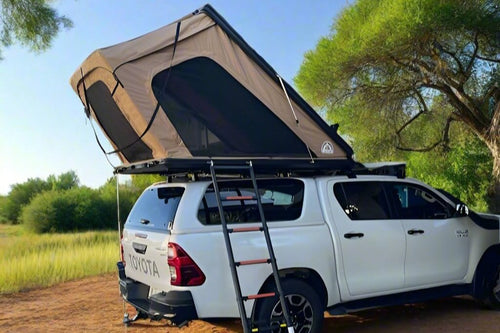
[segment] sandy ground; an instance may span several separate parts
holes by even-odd
[[[0,296],[0,332],[103,332],[189,332],[216,333],[241,332],[240,321],[235,319],[221,319],[206,321],[196,320],[181,328],[168,326],[166,321],[154,322],[143,320],[127,327],[122,324],[123,314],[122,301],[118,293],[117,277],[113,274],[101,276],[63,283],[53,287],[8,295]],[[500,332],[500,312],[485,310],[471,299],[466,297],[444,299],[426,303],[393,307],[359,312],[354,315],[336,316],[326,315],[323,332],[436,332],[445,333],[472,332],[476,333],[485,332]]]

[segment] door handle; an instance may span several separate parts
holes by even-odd
[[[424,232],[424,230],[418,229],[411,229],[410,231],[409,229],[407,233],[410,235],[421,234],[425,233]]]
[[[364,234],[362,233],[346,233],[345,235],[344,233],[344,238],[348,239],[355,238],[360,238],[364,237]]]

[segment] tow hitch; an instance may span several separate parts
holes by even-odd
[[[136,315],[131,318],[130,317],[127,311],[124,312],[123,323],[124,325],[128,326],[134,322],[140,319],[147,319],[148,317],[148,315],[147,314],[143,312],[138,310],[136,314]]]

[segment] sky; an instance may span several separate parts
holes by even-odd
[[[43,53],[37,54],[17,45],[2,50],[3,58],[0,63],[0,195],[8,194],[11,185],[37,177],[45,179],[51,174],[56,175],[72,170],[76,171],[82,185],[97,188],[113,175],[113,169],[98,146],[91,127],[84,114],[81,102],[69,85],[69,79],[86,57],[95,50],[134,38],[168,24],[203,6],[208,1],[180,0],[59,0],[52,3],[60,14],[66,16],[74,22],[73,28],[61,31],[54,41],[51,48]],[[209,2],[261,56],[291,85],[300,67],[305,52],[314,48],[320,38],[329,34],[334,19],[347,4],[348,0],[262,0],[213,0]],[[111,157],[111,162],[116,166],[120,164],[118,158]],[[104,148],[112,150],[108,143]],[[101,141],[107,143],[104,137]]]

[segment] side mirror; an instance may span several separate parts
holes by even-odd
[[[463,203],[459,203],[461,204],[457,204],[455,209],[459,216],[468,216],[469,214],[469,208]]]

